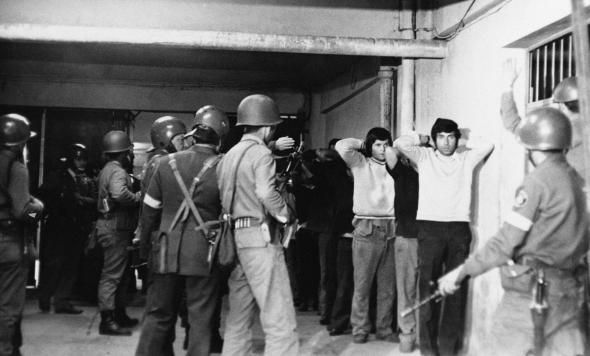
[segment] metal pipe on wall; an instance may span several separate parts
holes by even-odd
[[[0,29],[0,40],[17,41],[126,44],[135,45],[152,45],[168,47],[200,48],[218,50],[232,50],[295,53],[397,57],[434,58],[443,58],[448,54],[446,41],[381,38],[285,35],[247,33],[233,32],[156,29],[142,29],[29,24],[1,24]]]
[[[392,124],[393,92],[393,82],[394,72],[393,67],[386,66],[382,66],[379,70],[378,75],[380,82],[380,126],[385,128],[393,132],[394,128]]]
[[[416,61],[412,59],[403,59],[400,67],[398,83],[399,91],[399,107],[400,109],[397,128],[397,135],[406,134],[414,129],[415,113],[415,65]]]

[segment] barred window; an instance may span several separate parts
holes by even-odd
[[[565,78],[576,75],[575,62],[573,48],[572,34],[568,33],[529,51],[529,103],[536,102],[551,98],[553,90],[558,83]]]

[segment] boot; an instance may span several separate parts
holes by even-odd
[[[122,328],[114,319],[113,311],[101,311],[101,321],[99,325],[99,334],[103,335],[124,336],[131,336],[131,331],[127,329]]]
[[[125,308],[116,308],[114,314],[114,318],[115,322],[119,324],[122,327],[127,328],[131,328],[136,326],[139,322],[139,320],[135,318],[130,318],[127,314]]]

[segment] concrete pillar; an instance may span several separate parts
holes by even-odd
[[[392,122],[393,114],[393,88],[393,84],[394,68],[387,66],[382,66],[379,70],[378,74],[380,89],[380,126],[385,128],[393,132],[394,127],[394,123]]]
[[[416,60],[412,59],[403,59],[402,64],[398,69],[398,106],[399,110],[396,128],[397,129],[396,136],[407,133],[410,131],[414,130],[415,116],[415,66]]]

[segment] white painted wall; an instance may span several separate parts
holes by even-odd
[[[379,68],[379,61],[375,59],[368,59],[358,63],[350,72],[343,74],[323,88],[319,94],[313,97],[319,97],[319,107],[316,111],[312,111],[312,116],[310,126],[310,131],[314,147],[325,147],[332,138],[345,138],[349,137],[364,138],[370,128],[380,125],[380,89],[379,82],[374,83],[366,89],[361,91],[349,99],[328,112],[321,113],[356,92],[360,88],[374,81],[377,76]]]
[[[474,248],[481,246],[497,231],[503,218],[511,208],[514,192],[524,175],[524,153],[512,136],[503,129],[499,112],[500,96],[503,89],[501,79],[502,62],[507,58],[515,57],[523,67],[526,55],[524,50],[504,49],[506,45],[569,14],[570,6],[568,0],[520,0],[509,2],[499,11],[466,28],[454,39],[450,41],[449,56],[440,62],[421,60],[417,73],[417,130],[427,133],[436,117],[446,117],[456,120],[460,126],[469,128],[473,133],[483,135],[495,142],[496,148],[474,181],[473,222]],[[495,270],[473,281],[468,314],[468,327],[467,348],[469,355],[478,355],[481,349],[494,346],[486,344],[492,314],[502,294],[498,272]],[[434,15],[437,26],[447,26],[461,18],[469,1],[440,9]],[[521,113],[525,110],[525,69],[515,84],[515,97]]]

